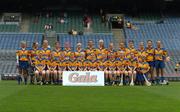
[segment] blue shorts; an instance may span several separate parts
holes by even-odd
[[[144,77],[142,73],[137,73],[136,77],[136,81],[145,81]],[[146,78],[147,78],[147,74],[144,74]]]
[[[155,63],[155,68],[157,68],[161,69],[165,68],[165,64],[164,61],[156,60]]]
[[[148,63],[150,67],[155,67],[155,61],[149,61]]]
[[[29,66],[29,65],[28,61],[19,61],[19,68],[22,69],[27,70]]]

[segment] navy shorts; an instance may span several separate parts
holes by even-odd
[[[29,65],[28,61],[19,61],[19,68],[22,69],[27,70],[29,66]]]
[[[155,61],[152,61],[148,62],[149,66],[151,67],[155,67]]]
[[[161,69],[165,68],[165,64],[164,61],[156,60],[155,63],[155,68],[157,68]]]
[[[137,81],[145,81],[144,77],[142,73],[137,73],[136,78]],[[147,74],[144,74],[146,78],[147,78]]]

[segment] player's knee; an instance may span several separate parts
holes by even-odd
[[[128,75],[128,71],[124,71],[124,74],[127,75]]]
[[[138,72],[135,71],[133,71],[133,75],[134,75]]]

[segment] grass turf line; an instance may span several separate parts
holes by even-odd
[[[110,86],[102,87],[71,87],[55,86],[49,85],[51,86],[26,85],[28,86],[23,85],[19,85],[14,81],[0,81],[0,112],[47,112],[51,111],[56,112],[127,112],[131,111],[136,112],[158,112],[163,111],[167,112],[169,111],[176,112],[180,112],[180,83],[172,83],[168,86],[155,86],[149,87],[141,86],[127,87],[129,86],[121,87],[108,87]]]

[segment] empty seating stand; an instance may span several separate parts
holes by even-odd
[[[40,45],[42,41],[42,34],[38,34],[32,33],[34,34],[30,33],[23,33],[25,34],[21,33],[2,33],[4,34],[0,34],[0,47],[1,51],[3,49],[14,50],[18,48],[19,48],[20,42],[22,41],[26,41],[29,47],[30,46],[31,46],[34,41],[35,43],[35,41],[39,43]]]
[[[7,25],[1,24],[0,27],[0,32],[19,32],[19,26],[15,25]]]

